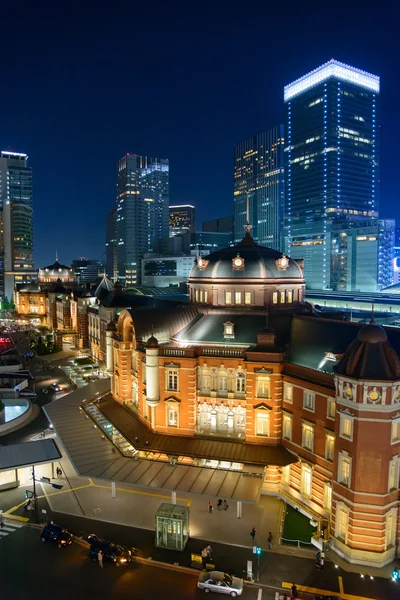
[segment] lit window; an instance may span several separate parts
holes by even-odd
[[[313,451],[314,447],[314,427],[311,425],[304,423],[302,425],[302,447],[310,451]]]
[[[338,538],[346,539],[347,535],[349,519],[349,512],[348,508],[344,505],[340,503],[340,507],[338,507],[336,512],[337,516],[336,527],[336,534]]]
[[[391,442],[393,443],[397,443],[400,439],[400,420],[399,418],[392,421],[391,436]]]
[[[286,465],[288,466],[283,467],[282,472],[282,483],[289,484],[290,480],[290,465]]]
[[[209,391],[211,388],[211,377],[210,372],[208,369],[204,369],[202,373],[202,389],[205,391]]]
[[[245,292],[245,303],[246,305],[250,305],[251,303],[251,293],[249,292]]]
[[[326,435],[325,452],[325,458],[330,461],[333,461],[334,457],[334,444],[335,440],[334,435],[328,434]]]
[[[332,488],[330,484],[329,483],[325,483],[324,488],[324,500],[323,504],[325,509],[327,510],[331,510],[332,504]]]
[[[285,292],[286,291],[282,290],[280,292],[280,303],[283,304],[285,303]]]
[[[228,390],[228,379],[227,372],[225,371],[220,371],[218,377],[218,387],[219,391],[224,391],[224,392]]]
[[[242,293],[240,291],[236,291],[235,294],[235,304],[241,304],[242,300]]]
[[[200,290],[200,301],[202,304],[203,300],[203,290]]]
[[[292,418],[290,415],[284,414],[283,417],[283,438],[290,440],[292,439]]]
[[[244,373],[238,372],[236,378],[236,391],[241,393],[245,392],[245,384],[246,382]]]
[[[385,539],[386,545],[386,549],[390,547],[395,545],[396,539],[396,528],[397,520],[396,509],[393,509],[388,512],[386,516]]]
[[[270,411],[266,410],[257,412],[256,418],[256,435],[270,436]]]
[[[292,385],[285,382],[284,385],[284,401],[291,404],[293,403],[293,387]]]
[[[199,300],[199,291],[197,288],[195,291],[195,301],[198,302]]]
[[[353,438],[353,418],[342,413],[341,415],[340,413],[340,436],[347,439],[352,440]]]
[[[264,398],[269,398],[270,396],[270,381],[269,377],[262,375],[258,376],[257,375],[256,385],[257,397]]]
[[[167,423],[169,427],[178,427],[179,413],[179,409],[176,403],[172,403],[174,404],[169,404],[167,407]]]
[[[331,419],[333,419],[335,418],[336,408],[336,403],[334,399],[329,397],[327,399],[327,417]]]
[[[167,390],[173,391],[177,391],[178,389],[178,370],[176,369],[168,369],[167,372]]]
[[[303,408],[314,412],[315,408],[315,393],[311,391],[307,390],[304,390],[303,395]]]
[[[278,294],[277,292],[273,292],[272,297],[272,302],[273,304],[277,304],[278,302]]]
[[[207,303],[208,299],[208,293],[206,289],[204,292],[204,302]]]
[[[232,304],[232,292],[230,291],[226,291],[225,294],[225,304],[230,305]]]
[[[286,293],[286,299],[287,303],[292,303],[293,301],[293,292],[291,290],[287,290]]]
[[[234,324],[230,322],[225,322],[224,325],[224,337],[227,338],[234,338]]]
[[[301,469],[301,494],[305,496],[311,496],[312,484],[312,470],[310,466],[305,464],[302,464]]]
[[[346,452],[339,453],[338,470],[338,482],[350,487],[351,479],[351,459]]]
[[[394,457],[389,463],[388,489],[388,493],[389,492],[393,490],[398,489],[399,485],[399,459],[398,457]]]

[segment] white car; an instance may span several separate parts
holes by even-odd
[[[202,572],[199,577],[197,587],[203,590],[205,593],[214,592],[230,595],[232,598],[242,594],[243,590],[243,579],[218,571],[212,571],[210,572]]]

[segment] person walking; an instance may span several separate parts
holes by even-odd
[[[224,500],[223,503],[223,508],[226,512],[228,510],[229,506],[226,500]]]
[[[269,550],[270,549],[272,549],[272,545],[273,537],[271,532],[269,532],[268,539]]]
[[[208,503],[208,509],[209,513],[212,513],[213,507],[212,503],[210,500]]]
[[[217,506],[218,510],[222,510],[221,509],[223,502],[221,498],[220,498],[217,503]]]
[[[212,549],[210,545],[207,545],[205,549],[206,549],[208,559],[211,561],[212,561]]]
[[[291,596],[292,600],[296,600],[298,596],[297,588],[295,584],[293,583],[291,590]]]
[[[256,534],[256,530],[255,527],[253,527],[250,533],[253,543],[254,543],[255,538]]]
[[[207,564],[207,560],[208,556],[206,547],[201,551],[202,565],[203,569],[206,569]]]
[[[103,552],[100,550],[99,549],[98,556],[98,562],[100,567],[103,568]]]

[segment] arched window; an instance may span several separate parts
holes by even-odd
[[[236,391],[241,393],[245,392],[245,384],[246,382],[244,373],[240,372],[236,374]]]

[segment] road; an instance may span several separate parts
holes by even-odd
[[[41,543],[38,530],[24,525],[8,535],[0,538],[0,577],[2,598],[29,598],[29,600],[41,600],[49,598],[60,600],[75,598],[120,599],[132,598],[139,600],[170,598],[180,600],[204,598],[204,593],[196,588],[197,576],[168,569],[136,563],[132,563],[125,568],[117,568],[106,563],[103,570],[94,562],[90,560],[86,549],[77,544],[61,550],[49,542]],[[254,587],[246,587],[242,599],[247,600],[256,600],[259,591]],[[269,600],[273,597],[271,593],[264,591],[262,600]],[[211,594],[211,598],[219,598],[221,595]]]

